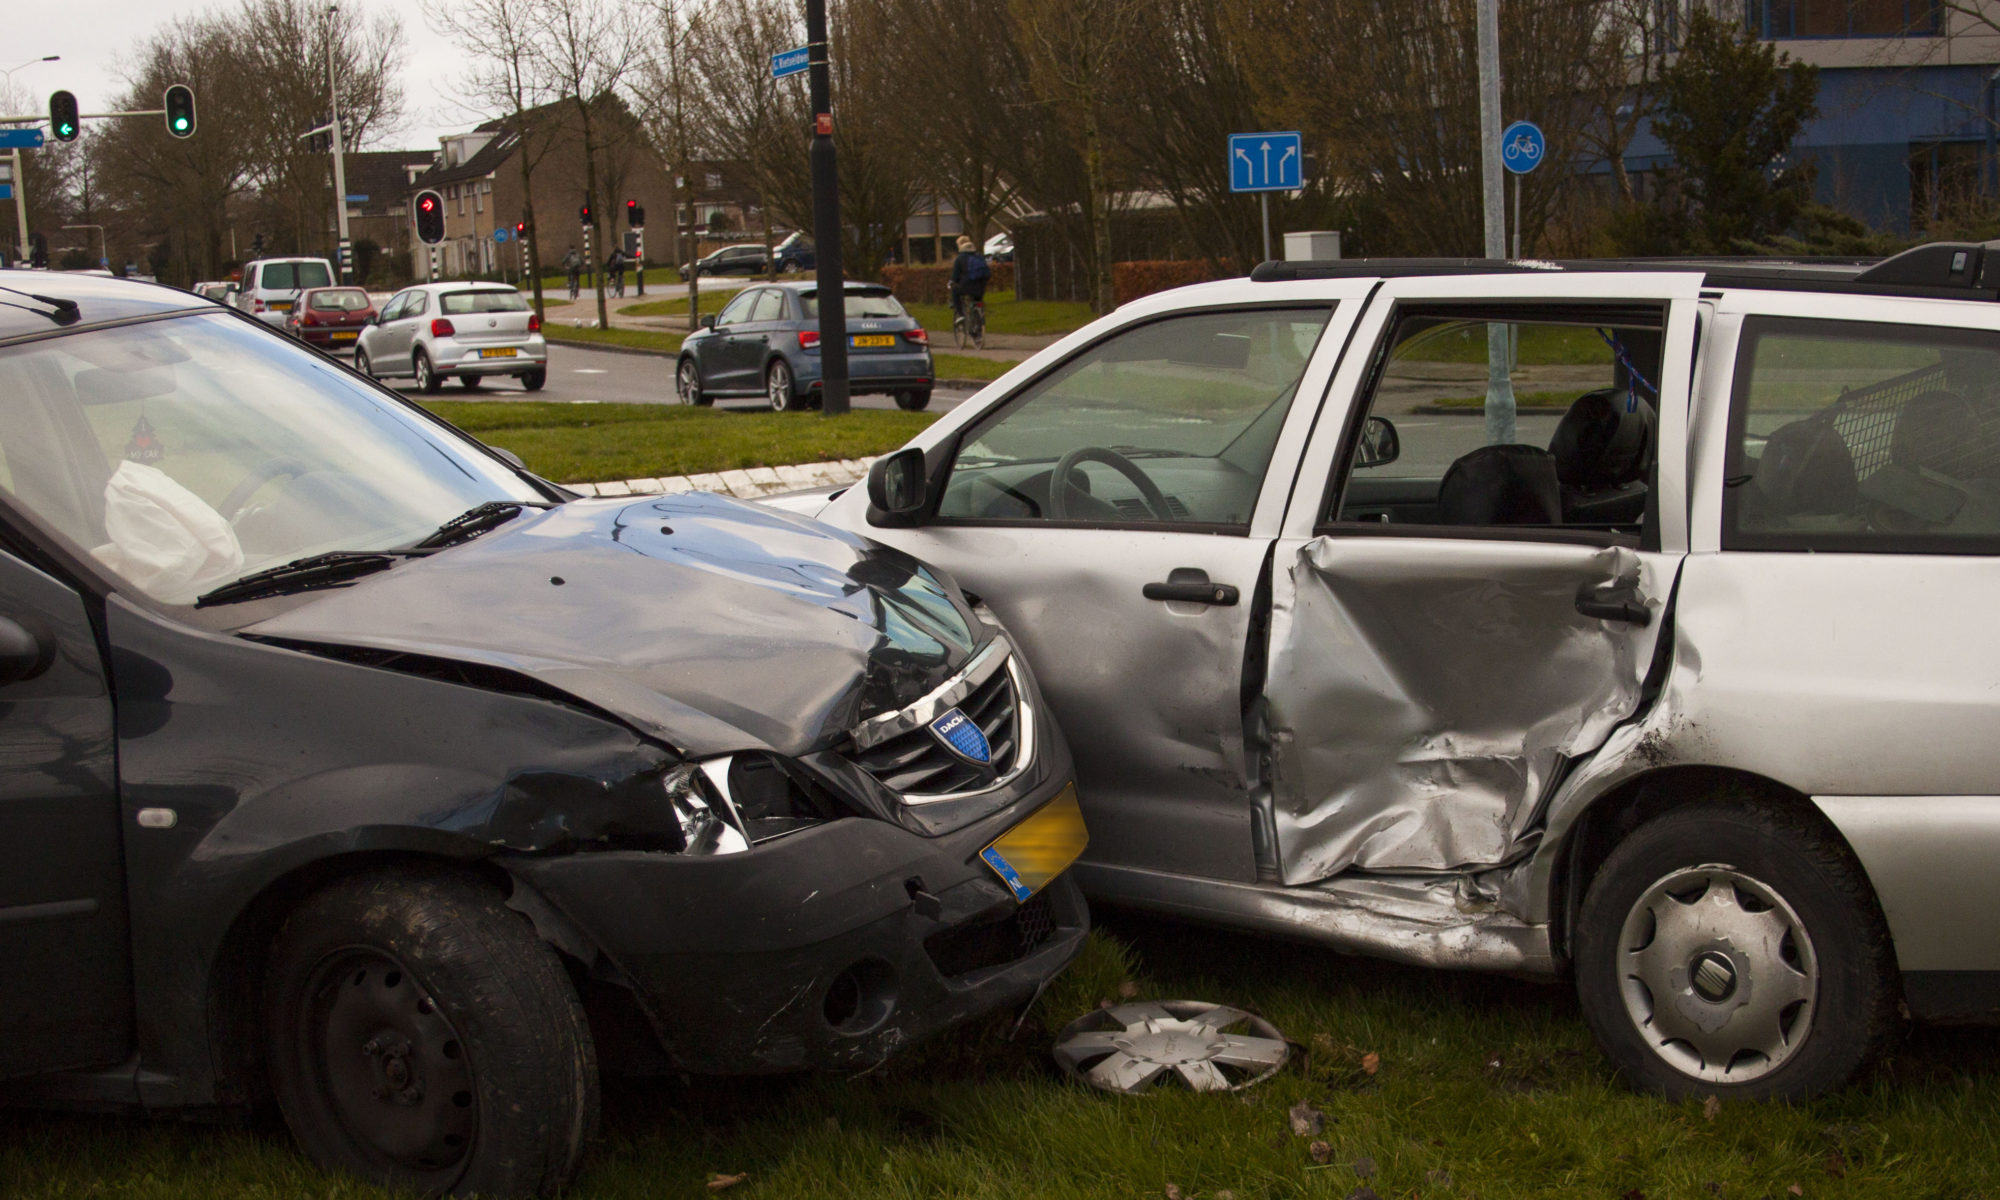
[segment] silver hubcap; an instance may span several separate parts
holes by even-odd
[[[1808,1038],[1817,996],[1818,971],[1814,949],[1803,923],[1782,896],[1746,874],[1725,865],[1706,865],[1672,872],[1649,887],[1632,907],[1621,933],[1617,964],[1627,1013],[1650,1048],[1681,1073],[1709,1082],[1744,1083],[1771,1073],[1789,1059]]]
[[[776,410],[784,410],[790,407],[792,400],[789,374],[783,367],[774,367],[769,374],[769,395],[771,407]]]
[[[419,356],[416,363],[416,373],[419,384],[427,387],[431,378],[431,370],[427,358]]]
[[[690,405],[694,403],[698,384],[697,371],[693,363],[689,362],[682,365],[679,372],[679,398],[681,403]]]
[[[1247,1087],[1276,1073],[1289,1058],[1289,1047],[1282,1034],[1268,1022],[1235,1008],[1193,1001],[1125,1004],[1089,1013],[1068,1025],[1059,1035],[1053,1053],[1065,1072],[1095,1087],[1116,1092],[1140,1092],[1172,1079],[1196,1091],[1227,1091]]]

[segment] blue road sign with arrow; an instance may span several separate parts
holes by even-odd
[[[781,78],[807,70],[809,65],[809,47],[801,47],[771,56],[771,74],[774,79]]]
[[[44,147],[44,133],[40,128],[16,129],[0,129],[0,149],[38,149]]]
[[[1503,165],[1507,171],[1519,175],[1531,172],[1539,165],[1545,155],[1546,145],[1543,133],[1533,122],[1517,121],[1506,127],[1501,136]]]
[[[1301,133],[1281,132],[1232,134],[1228,140],[1231,192],[1251,192],[1297,190],[1303,187],[1303,154]]]

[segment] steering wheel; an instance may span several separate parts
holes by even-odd
[[[1071,512],[1075,497],[1089,498],[1088,492],[1081,488],[1073,488],[1071,478],[1080,464],[1086,461],[1101,463],[1114,469],[1131,481],[1139,491],[1146,506],[1155,519],[1162,521],[1175,520],[1164,495],[1153,481],[1132,461],[1116,451],[1105,447],[1085,446],[1073,450],[1064,455],[1052,470],[1049,483],[1049,515],[1054,520],[1084,519],[1093,514]]]
[[[239,511],[256,492],[268,483],[279,478],[295,478],[309,471],[308,465],[294,458],[279,456],[266,459],[251,470],[221,501],[216,510],[225,520],[233,522]]]

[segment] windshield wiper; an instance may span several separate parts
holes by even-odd
[[[335,551],[305,557],[245,576],[206,592],[196,599],[195,607],[203,607],[324,587],[338,586],[389,567],[406,554],[398,552],[367,552]]]
[[[415,551],[433,550],[470,539],[510,521],[525,508],[548,508],[549,504],[523,501],[490,501],[479,505],[444,523],[429,535],[411,545],[408,549]]]

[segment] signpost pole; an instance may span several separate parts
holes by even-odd
[[[1264,261],[1271,261],[1271,246],[1269,200],[1269,192],[1259,192],[1262,221],[1262,257]]]
[[[327,41],[327,77],[331,131],[331,153],[338,250],[337,268],[343,283],[351,282],[350,241],[344,166],[344,144],[335,69],[336,62],[334,35],[338,4],[329,4],[327,11],[328,30]]]
[[[1513,219],[1512,258],[1517,260],[1521,257],[1522,221],[1522,203],[1521,199],[1522,183],[1522,175],[1516,174],[1513,180]]]
[[[27,261],[30,257],[28,222],[25,209],[25,191],[20,152],[18,148],[10,149],[12,186],[16,209],[19,241],[17,254],[18,260]]]
[[[849,410],[848,348],[841,255],[842,223],[840,213],[830,97],[829,52],[825,0],[806,0],[810,103],[814,122],[811,157],[822,371],[822,412],[828,416],[845,415]]]
[[[1485,258],[1502,259],[1506,252],[1506,221],[1501,139],[1499,33],[1496,0],[1477,0],[1476,9],[1481,165]],[[1484,436],[1486,444],[1512,444],[1516,439],[1516,405],[1508,368],[1510,326],[1494,322],[1487,326],[1488,384],[1484,408]]]

